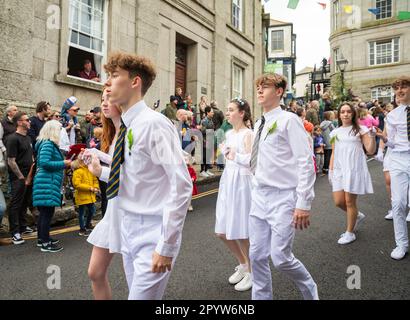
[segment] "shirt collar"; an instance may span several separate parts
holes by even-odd
[[[131,124],[132,121],[146,108],[148,108],[144,100],[141,100],[130,108],[127,112],[122,114],[121,118],[127,128],[129,128]]]
[[[265,119],[266,122],[270,121],[272,118],[276,117],[282,112],[284,112],[280,106],[279,106],[268,112],[263,115]]]

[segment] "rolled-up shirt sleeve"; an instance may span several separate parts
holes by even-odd
[[[314,185],[316,178],[313,161],[313,153],[309,145],[307,134],[301,122],[296,118],[290,118],[287,127],[289,145],[297,163],[298,183],[296,188],[297,198],[296,208],[303,210],[310,210],[315,195],[314,190]]]

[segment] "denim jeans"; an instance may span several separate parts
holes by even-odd
[[[37,224],[38,234],[38,239],[48,243],[50,240],[50,231],[51,221],[54,214],[55,208],[56,207],[38,207],[40,213],[39,216]]]
[[[3,220],[4,213],[6,210],[6,204],[5,200],[4,195],[1,189],[0,190],[0,225],[1,227],[2,218]]]
[[[91,226],[91,221],[93,216],[94,216],[96,209],[94,203],[92,203],[90,204],[80,205],[79,208],[79,219],[80,229],[83,230],[87,227]],[[85,210],[87,207],[88,213],[86,223],[84,223],[84,218]]]

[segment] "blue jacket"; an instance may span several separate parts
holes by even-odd
[[[61,190],[64,172],[64,159],[57,145],[51,141],[47,140],[48,141],[37,142],[35,148],[37,152],[37,166],[33,186],[33,206],[36,207],[42,206],[43,207],[56,207],[61,206]]]

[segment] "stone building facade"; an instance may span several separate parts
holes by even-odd
[[[359,96],[366,100],[373,99],[379,99],[385,102],[391,101],[393,94],[390,84],[399,76],[410,74],[410,20],[399,20],[399,12],[410,12],[410,0],[369,0],[353,1],[354,5],[343,0],[331,0],[331,32],[330,39],[332,62],[331,71],[333,80],[335,74],[339,72],[336,61],[344,58],[348,60],[344,76],[347,88],[352,88],[354,94]],[[377,9],[372,14],[368,9],[370,8]]]
[[[262,12],[261,0],[27,0],[0,0],[0,110],[11,103],[31,110],[39,100],[48,100],[55,110],[59,110],[66,97],[77,96],[81,114],[100,103],[102,84],[106,76],[102,69],[109,53],[118,50],[136,53],[150,57],[157,66],[158,76],[145,100],[150,107],[160,99],[160,109],[164,108],[177,85],[183,87],[185,93],[190,93],[195,104],[205,94],[209,100],[217,100],[222,110],[232,97],[240,96],[249,100],[255,109],[256,117],[261,113],[256,106],[256,98],[253,81],[263,70]],[[85,59],[89,59],[101,79],[101,83],[80,79],[77,74]]]

